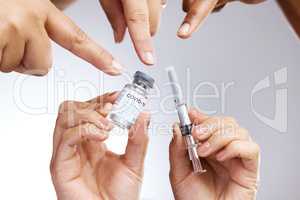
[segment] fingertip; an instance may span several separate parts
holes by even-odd
[[[155,53],[154,48],[150,34],[149,33],[149,38],[141,40],[133,40],[134,46],[138,56],[143,63],[147,65],[154,65],[156,61],[156,57]]]
[[[155,63],[155,56],[153,52],[151,51],[142,51],[141,56],[142,62],[147,65],[154,65]]]
[[[122,64],[116,60],[114,58],[111,62],[110,66],[106,67],[107,68],[101,69],[99,66],[100,70],[101,70],[105,73],[109,75],[116,76],[121,75],[123,71],[124,68]]]
[[[114,39],[115,43],[119,44],[120,43],[124,40],[125,35],[126,31],[125,27],[124,30],[117,30],[119,31],[113,30]]]
[[[181,38],[182,39],[188,39],[191,35],[191,25],[189,23],[185,22],[179,27],[179,28],[177,32],[177,36]]]

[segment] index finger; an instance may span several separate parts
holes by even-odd
[[[186,38],[190,37],[192,33],[196,31],[196,30],[203,21],[213,10],[217,4],[219,0],[194,0],[183,22],[178,31],[177,35],[182,38]]]
[[[90,38],[69,18],[56,8],[54,7],[49,14],[47,19],[46,26],[47,31],[50,38],[63,47],[67,49],[74,54],[80,57],[93,65],[97,68],[106,73],[112,75],[119,75],[122,69],[122,65],[112,57],[113,56]]]
[[[155,60],[154,55],[154,50],[151,37],[150,31],[149,18],[149,14],[147,0],[122,0],[124,12],[129,32],[134,45],[136,51],[139,57],[143,63],[150,65],[154,64]]]

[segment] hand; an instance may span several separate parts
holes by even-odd
[[[59,200],[82,200],[80,199],[97,200],[102,199],[106,200],[121,199],[138,199],[143,177],[144,160],[146,153],[148,141],[147,130],[149,119],[149,115],[145,113],[141,114],[134,126],[130,129],[127,147],[124,155],[118,155],[108,150],[103,142],[107,139],[109,130],[111,130],[112,126],[109,121],[105,118],[117,96],[113,93],[102,96],[88,102],[67,102],[62,105],[60,111],[55,128],[53,154],[51,164],[51,173],[54,186]]]
[[[202,114],[195,110],[191,110],[189,114],[194,126],[192,131],[193,137],[201,143],[197,150],[203,165],[207,172],[200,174],[193,173],[191,163],[188,157],[183,138],[181,135],[178,125],[174,125],[174,134],[173,139],[170,145],[170,179],[173,192],[176,200],[197,200],[201,199],[206,200],[214,199],[218,200],[225,199],[235,200],[233,199],[251,200],[255,200],[259,175],[259,148],[257,144],[252,141],[246,130],[240,127],[234,119],[226,117],[209,117]]]
[[[139,57],[144,64],[153,65],[155,62],[155,55],[151,37],[155,34],[159,26],[160,16],[162,9],[162,0],[99,0],[102,6],[113,29],[115,42],[119,43],[123,40],[127,27],[136,51]]]
[[[108,74],[112,75],[116,75],[120,74],[121,65],[105,50],[97,44],[91,39],[67,17],[48,0],[0,0],[0,61],[0,71],[5,72],[9,72],[14,71],[26,74],[37,75],[46,75],[52,65],[51,50],[51,43],[49,38],[60,45],[93,65]]]
[[[178,36],[183,39],[191,37],[192,33],[193,33],[198,29],[200,25],[209,14],[215,9],[219,8],[224,5],[228,2],[237,1],[237,0],[183,0],[183,9],[187,14],[184,20],[177,33]],[[264,1],[266,0],[238,0],[240,1],[245,3],[252,4],[259,3]]]

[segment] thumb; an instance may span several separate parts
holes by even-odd
[[[171,181],[175,183],[176,185],[177,180],[182,180],[190,171],[191,173],[192,167],[191,163],[189,160],[188,153],[186,148],[184,139],[181,134],[180,128],[178,123],[177,123],[173,125],[173,137],[171,142],[169,146],[169,150],[170,168],[170,175]]]
[[[133,125],[129,131],[129,136],[127,145],[125,153],[123,158],[126,165],[132,170],[139,175],[142,173],[148,144],[149,139],[148,136],[148,128],[150,120],[150,115],[147,113],[141,113],[135,124]]]
[[[114,59],[110,53],[109,53],[95,42],[74,23],[71,19],[66,16],[59,10],[53,5],[53,7],[48,15],[48,18],[46,24],[47,33],[51,39],[74,54],[85,60],[97,68],[106,73],[112,75],[120,75],[122,68],[121,64]]]

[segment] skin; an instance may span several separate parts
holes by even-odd
[[[96,200],[103,199],[103,200],[126,199],[139,199],[140,190],[143,178],[144,161],[148,143],[148,137],[147,132],[149,121],[149,114],[142,113],[135,124],[129,131],[129,138],[125,153],[122,155],[118,155],[108,150],[103,142],[109,137],[108,133],[113,127],[111,123],[105,118],[117,96],[117,93],[110,93],[87,102],[66,102],[62,104],[55,128],[54,135],[53,154],[51,164],[51,173],[54,186],[59,200],[79,200],[83,199]]]
[[[122,41],[124,37],[127,27],[135,49],[139,57],[143,63],[151,65],[155,63],[155,56],[151,36],[154,36],[158,29],[162,10],[162,5],[166,3],[166,0],[142,0],[138,1],[134,0],[99,0],[113,29],[115,42],[118,43]],[[190,38],[194,32],[196,32],[200,25],[211,12],[220,8],[228,2],[236,1],[238,0],[183,0],[182,6],[184,11],[187,13],[177,33],[178,37],[185,39]],[[265,0],[240,0],[241,3],[253,4],[262,2]]]
[[[256,199],[256,195],[259,178],[259,161],[260,153],[258,145],[254,143],[246,130],[240,127],[234,119],[229,117],[209,117],[192,108],[189,114],[194,126],[192,133],[195,139],[201,143],[196,150],[200,156],[206,172],[202,174],[197,174],[193,173],[191,163],[188,157],[183,138],[178,125],[174,124],[174,135],[170,147],[170,180],[175,199],[178,200],[200,200],[198,199],[208,200],[212,199],[219,200],[252,200]]]
[[[151,36],[155,35],[159,26],[161,12],[162,10],[161,0],[138,0],[140,1],[132,0],[99,0],[102,7],[105,12],[108,19],[110,23],[114,33],[114,38],[116,43],[120,43],[124,38],[127,28],[133,43],[136,51],[141,61],[145,64],[151,65],[155,63],[155,56],[154,49]]]
[[[52,65],[51,46],[51,40],[78,56],[85,60],[104,72],[111,75],[117,75],[121,73],[122,66],[104,49],[90,38],[52,3],[48,0],[0,0],[0,50],[0,71],[7,73],[13,71],[26,74],[41,76],[47,74]]]
[[[230,2],[237,1],[237,0],[183,0],[182,9],[187,13],[177,33],[178,37],[179,37],[183,39],[190,38],[194,32],[198,30],[200,26],[210,13],[226,4],[226,3]],[[266,0],[239,0],[241,2],[249,4],[256,4],[262,2]]]

